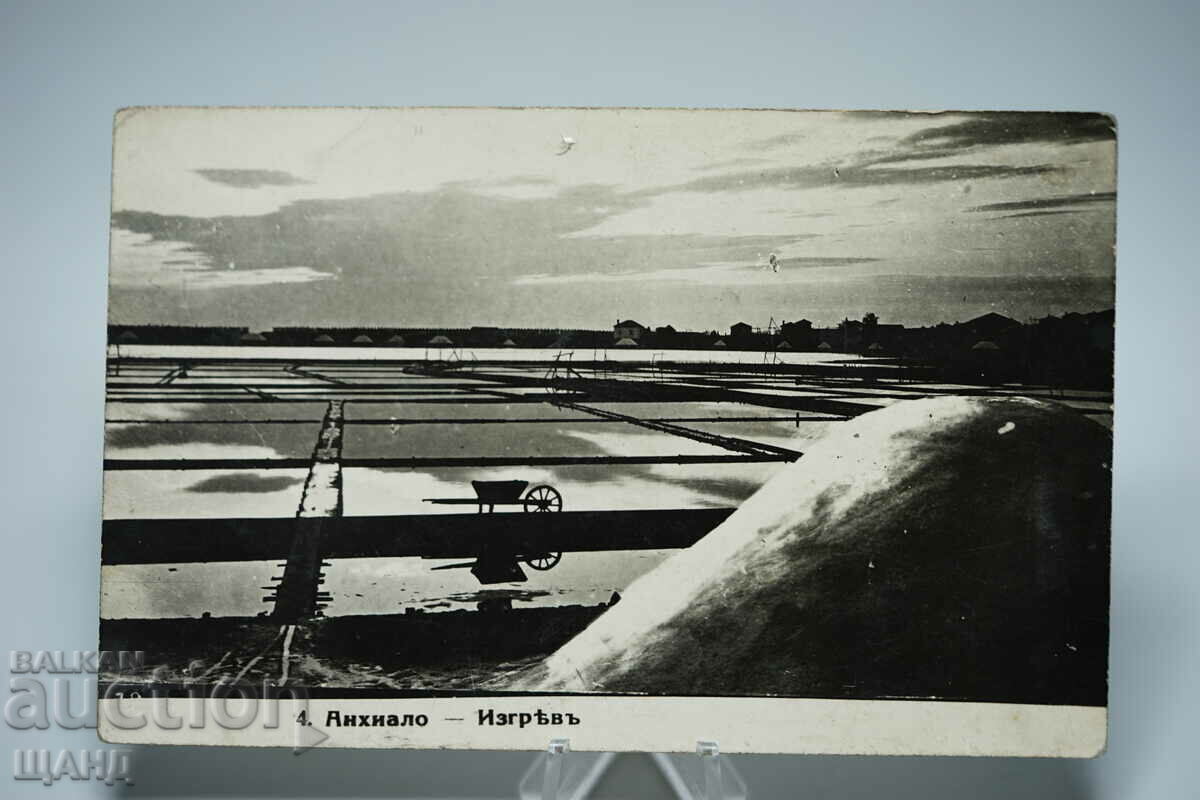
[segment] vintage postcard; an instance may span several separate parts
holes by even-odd
[[[101,733],[108,741],[292,746],[541,749],[558,737],[580,750],[689,751],[704,739],[729,752],[1094,756],[1106,738],[1114,322],[1115,120],[1100,113],[586,109],[304,109],[128,108],[115,117],[107,353],[101,610]]]

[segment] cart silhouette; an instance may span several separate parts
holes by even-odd
[[[479,513],[494,512],[495,506],[522,506],[525,513],[553,513],[562,511],[563,503],[561,492],[547,484],[539,484],[529,488],[530,481],[519,480],[489,481],[471,480],[476,498],[424,498],[425,502],[448,505],[477,505]],[[562,552],[539,551],[535,552],[523,552],[519,550],[509,557],[514,561],[520,561],[535,570],[544,571],[551,569],[562,560]],[[477,567],[481,561],[493,562],[498,556],[493,553],[481,553],[480,558],[471,564],[461,565],[450,565],[434,569],[441,569],[465,566]]]

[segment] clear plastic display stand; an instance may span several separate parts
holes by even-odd
[[[537,756],[519,784],[520,800],[586,800],[617,754],[609,752],[596,753],[590,752],[571,753],[568,739],[552,739],[545,751]],[[698,741],[695,754],[653,754],[649,756],[679,800],[746,800],[748,794],[743,780],[727,757],[720,755],[718,743],[711,741]]]

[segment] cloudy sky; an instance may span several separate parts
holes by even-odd
[[[690,329],[724,329],[741,318],[753,324],[807,318],[824,325],[872,311],[888,322],[919,324],[963,320],[993,310],[1021,319],[1111,307],[1115,221],[1115,138],[1108,118],[1087,114],[925,114],[624,110],[255,110],[139,109],[120,113],[116,121],[110,278],[110,320],[116,323],[228,324],[258,328],[290,324],[413,326],[605,327],[620,317]],[[563,135],[577,144],[560,156]]]

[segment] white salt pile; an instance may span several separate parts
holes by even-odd
[[[695,545],[673,556],[627,588],[620,603],[510,687],[557,691],[640,692],[675,694],[783,694],[829,696],[928,696],[1023,702],[1104,703],[1106,675],[1111,434],[1101,426],[1057,404],[1023,399],[948,397],[899,403],[837,426],[742,505],[728,520]]]

